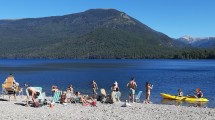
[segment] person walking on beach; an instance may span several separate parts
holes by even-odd
[[[127,84],[127,87],[129,87],[129,98],[128,102],[130,102],[130,98],[132,98],[132,102],[134,103],[134,100],[135,90],[137,87],[137,85],[135,81],[135,78],[131,78],[130,82]]]
[[[146,91],[146,98],[145,103],[148,104],[146,103],[151,103],[150,98],[150,92],[153,87],[154,86],[149,83],[147,81],[145,85]]]
[[[92,87],[93,94],[93,98],[96,98],[97,94],[96,89],[97,91],[98,87],[97,83],[93,80],[91,85]]]

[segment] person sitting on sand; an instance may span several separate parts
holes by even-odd
[[[130,90],[129,91],[129,101],[127,102],[130,102],[130,98],[132,98],[132,102],[134,103],[134,100],[135,90],[137,87],[137,85],[135,81],[135,78],[131,78],[130,82],[127,84],[127,88],[128,86]]]
[[[96,102],[92,97],[88,97],[88,95],[81,95],[79,91],[77,93],[76,91],[76,95],[79,99],[81,103],[82,101],[82,105],[84,106],[93,105],[91,106],[96,106]]]
[[[197,98],[202,98],[203,96],[203,92],[199,89],[201,88],[197,88],[196,91],[195,93],[194,91],[194,96]]]
[[[151,103],[150,98],[150,92],[153,87],[153,85],[152,85],[147,82],[146,82],[145,86],[146,90],[146,98],[145,103],[148,104],[146,103]]]
[[[178,96],[181,97],[183,96],[183,93],[181,89],[178,89]]]
[[[38,103],[37,99],[40,94],[39,90],[35,89],[37,88],[32,87],[28,87],[26,90],[27,98],[27,104],[28,106],[28,101],[31,94],[32,98],[33,103]]]
[[[66,104],[68,100],[67,99],[67,94],[66,96],[67,92],[65,90],[61,96],[61,100],[62,104]]]

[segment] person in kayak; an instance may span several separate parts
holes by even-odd
[[[183,96],[183,93],[181,89],[178,89],[178,96],[181,97]]]
[[[195,93],[194,91],[194,96],[197,98],[202,98],[203,96],[203,92],[199,89],[201,88],[197,88],[196,91]]]

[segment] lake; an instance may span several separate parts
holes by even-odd
[[[116,80],[119,84],[119,88],[122,93],[122,100],[128,99],[128,93],[129,89],[125,86],[129,81],[131,77],[135,77],[138,86],[136,91],[142,90],[144,94],[140,97],[142,101],[145,97],[145,82],[149,82],[154,85],[151,94],[151,101],[156,104],[179,104],[189,106],[198,106],[215,108],[215,93],[213,90],[215,86],[214,84],[215,80],[215,60],[33,60],[29,59],[21,60],[11,60],[0,59],[0,82],[3,83],[5,79],[9,74],[9,73],[13,73],[16,81],[20,83],[21,87],[25,82],[32,86],[41,86],[47,95],[51,95],[51,85],[57,85],[61,90],[65,90],[69,85],[69,84],[73,84],[75,91],[79,91],[84,94],[88,94],[91,95],[91,85],[92,80],[95,80],[100,88],[105,88],[107,93],[111,92],[111,87]],[[204,97],[207,97],[210,101],[207,103],[179,103],[175,101],[163,100],[160,95],[161,92],[172,94],[177,94],[177,91],[180,87],[185,95],[190,95],[194,92],[196,88],[201,88],[202,92],[204,93]]]

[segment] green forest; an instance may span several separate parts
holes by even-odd
[[[215,48],[196,48],[185,45],[175,40],[160,32],[154,30],[135,19],[122,12],[112,9],[107,10],[97,9],[93,9],[81,13],[59,16],[40,18],[32,18],[16,20],[0,20],[0,58],[17,59],[23,58],[28,59],[69,59],[215,59]]]

